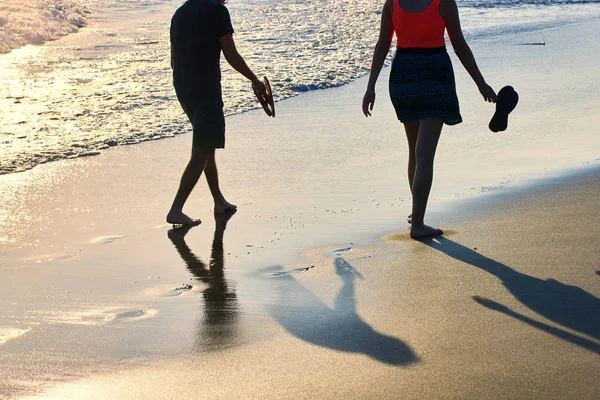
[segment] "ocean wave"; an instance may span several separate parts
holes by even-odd
[[[86,25],[89,12],[86,7],[81,1],[69,0],[5,0],[0,3],[0,54],[5,53],[28,44],[40,44],[76,32],[82,27]]]

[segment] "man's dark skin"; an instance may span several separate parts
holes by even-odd
[[[208,185],[214,200],[214,213],[219,214],[234,211],[237,207],[225,199],[219,187],[218,174],[215,158],[215,148],[209,148],[193,146],[190,160],[183,173],[178,191],[166,218],[167,222],[176,225],[198,225],[200,220],[191,218],[181,211],[186,201],[204,170]],[[237,71],[252,82],[252,88],[259,98],[266,96],[266,90],[264,85],[248,66],[243,58],[237,51],[232,33],[220,37],[219,42],[224,56],[228,63]],[[174,45],[171,43],[171,68],[174,68]],[[226,0],[217,1],[224,5]]]

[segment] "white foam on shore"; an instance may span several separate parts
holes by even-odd
[[[82,27],[86,25],[89,12],[84,2],[80,0],[3,0],[0,4],[0,54],[5,53],[28,44],[40,44],[76,32]]]
[[[20,337],[24,335],[31,330],[29,329],[21,329],[5,327],[0,327],[0,345],[2,345],[6,343],[10,340],[12,340]]]
[[[111,243],[125,238],[128,236],[122,235],[108,235],[110,236],[105,236],[97,237],[91,240],[90,241],[91,244],[104,244]]]

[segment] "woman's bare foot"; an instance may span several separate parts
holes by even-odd
[[[412,225],[410,231],[410,237],[414,239],[420,238],[423,237],[439,235],[443,234],[443,230],[435,228],[425,225],[418,226]]]
[[[222,214],[235,211],[237,210],[237,206],[228,202],[225,200],[219,202],[215,202],[214,209],[214,213],[217,214]]]
[[[166,221],[171,224],[176,225],[187,225],[192,226],[199,225],[202,221],[198,219],[193,219],[184,214],[182,211],[173,211],[171,210],[166,217]]]

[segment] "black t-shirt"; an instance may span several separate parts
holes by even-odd
[[[174,48],[173,59],[173,81],[178,98],[190,100],[212,100],[221,98],[221,84],[220,59],[221,47],[218,39],[223,36],[234,32],[229,13],[226,7],[215,0],[188,0],[176,11],[171,21],[170,40]]]

